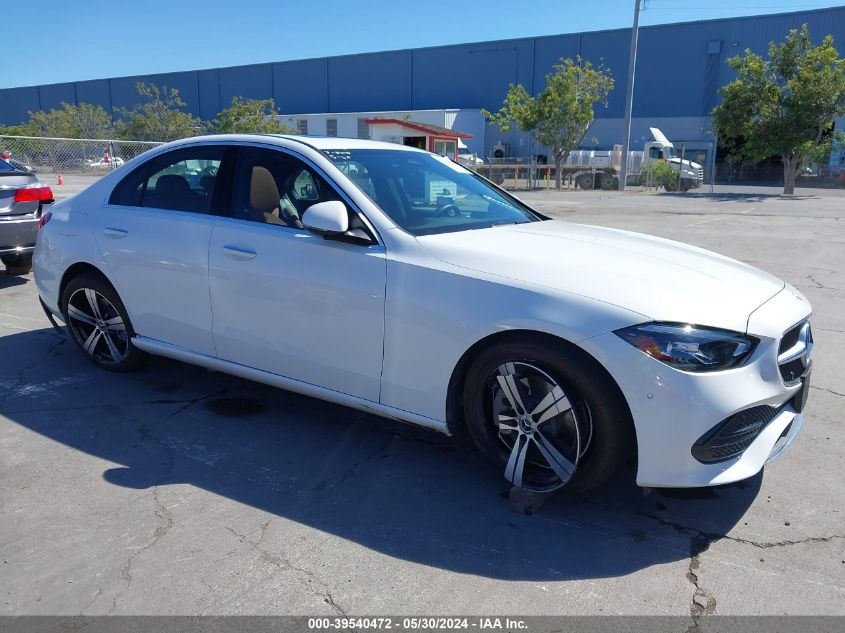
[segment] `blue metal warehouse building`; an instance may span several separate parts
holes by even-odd
[[[532,92],[543,88],[545,76],[561,57],[582,57],[610,67],[617,82],[607,107],[597,110],[597,120],[587,137],[587,144],[606,149],[621,141],[630,37],[630,29],[622,29],[363,54],[161,74],[81,81],[0,90],[0,124],[15,124],[27,119],[29,111],[59,107],[61,102],[100,104],[108,110],[135,105],[138,99],[134,85],[141,80],[177,88],[192,113],[209,120],[235,96],[275,99],[284,114],[458,108],[499,108],[510,83],[521,83]],[[642,27],[640,35],[631,148],[647,138],[649,126],[660,127],[676,144],[684,143],[705,162],[713,143],[708,114],[717,101],[719,87],[732,79],[732,72],[724,61],[747,48],[764,53],[770,40],[780,41],[789,30],[807,22],[816,41],[831,33],[840,51],[845,53],[845,7],[819,10]],[[494,144],[506,142],[514,155],[527,155],[530,151],[525,135],[513,132],[505,134],[488,127],[478,151],[490,156]]]

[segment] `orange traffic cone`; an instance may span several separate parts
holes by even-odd
[[[63,174],[60,173],[58,176],[58,180],[57,185],[63,185]]]

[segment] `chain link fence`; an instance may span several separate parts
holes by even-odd
[[[503,159],[488,158],[478,162],[460,161],[462,165],[476,172],[508,190],[555,189],[555,167],[546,162],[523,158],[511,157]],[[601,190],[616,190],[618,186],[618,174],[607,161],[592,160],[576,165],[571,159],[561,166],[562,189]],[[783,186],[783,168],[777,164],[765,164],[745,166],[721,162],[715,164],[715,185]],[[845,189],[845,164],[835,165],[829,161],[822,163],[812,163],[804,167],[796,178],[795,186],[801,188],[831,188]],[[640,174],[640,169],[629,171],[628,188],[648,191],[660,189],[661,185],[653,180],[650,173],[643,171],[641,178],[632,178],[630,174]],[[701,187],[709,186],[712,178],[705,167]]]
[[[774,161],[755,165],[744,165],[739,163],[717,162],[716,167],[716,184],[745,184],[750,185],[759,184],[763,185],[767,184],[776,185],[783,183],[783,166]],[[795,182],[796,187],[813,188],[845,188],[845,161],[841,162],[828,160],[822,163],[811,163],[801,168]]]
[[[119,167],[129,160],[161,144],[156,142],[136,141],[113,139],[81,139],[16,136],[0,136],[0,154],[16,166],[27,168],[37,173],[93,175],[101,175]]]
[[[100,176],[120,166],[125,162],[161,144],[156,142],[110,139],[79,139],[0,135],[0,155],[20,167],[26,167],[37,173],[71,175]],[[535,157],[479,158],[474,156],[469,160],[460,160],[461,164],[507,189],[520,190],[551,189],[555,187],[555,167]],[[562,186],[566,189],[616,189],[615,175],[604,152],[576,151],[562,167]],[[716,184],[781,184],[783,177],[782,167],[772,163],[747,166],[719,161],[716,165]],[[796,187],[816,187],[845,188],[845,158],[835,165],[833,160],[807,166],[796,180]],[[653,188],[644,180],[640,185],[648,189]],[[709,183],[709,173],[702,184]]]
[[[508,190],[525,190],[554,189],[556,185],[556,170],[554,165],[536,158],[509,157],[501,159],[497,158],[487,158],[483,162],[473,163],[461,161],[462,165]],[[579,163],[580,157],[573,156],[561,166],[561,185],[563,189],[606,189],[617,188],[613,181],[615,174],[610,166],[609,160],[598,160],[590,156],[586,158],[584,164]]]

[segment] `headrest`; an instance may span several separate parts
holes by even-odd
[[[174,174],[161,175],[157,180],[155,189],[157,194],[161,195],[176,196],[184,196],[190,194],[190,187],[187,181],[184,177]]]
[[[270,212],[279,207],[280,199],[280,193],[273,177],[269,170],[260,166],[253,166],[251,175],[250,194],[250,208],[266,212]]]

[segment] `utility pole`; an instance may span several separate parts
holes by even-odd
[[[625,118],[623,144],[621,160],[621,167],[619,177],[619,191],[625,191],[627,178],[630,143],[632,111],[634,87],[634,81],[638,40],[638,29],[640,8],[641,0],[635,0],[629,62]]]

